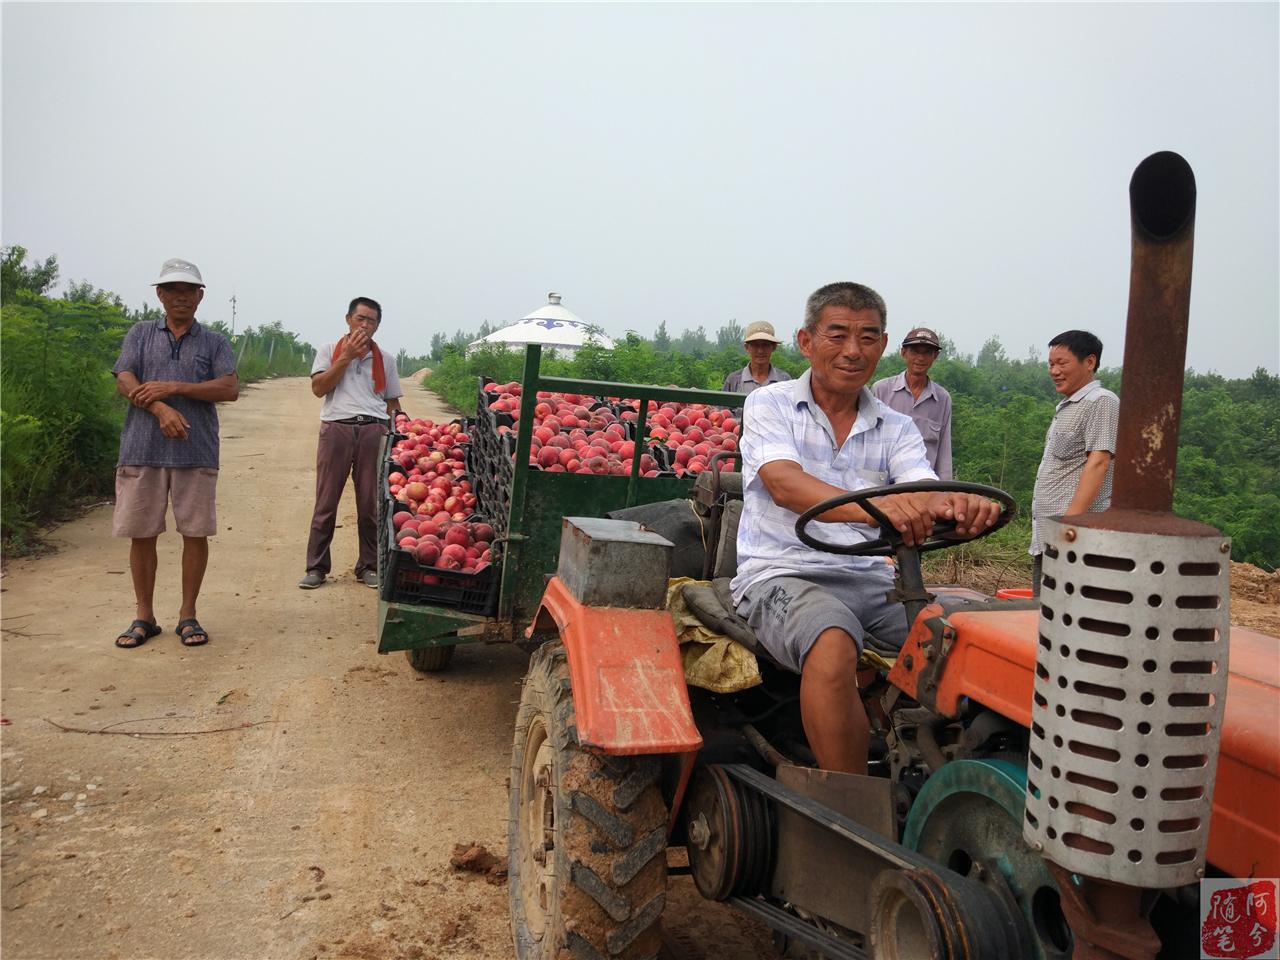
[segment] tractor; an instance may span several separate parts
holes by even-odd
[[[909,546],[883,521],[880,539],[851,548],[823,542],[816,521],[833,507],[854,501],[875,517],[875,497],[908,489],[966,489],[1002,503],[1002,524],[1016,513],[1014,501],[998,489],[955,483],[866,488],[817,504],[796,519],[796,536],[815,549],[891,557],[909,634],[903,648],[863,659],[859,691],[873,731],[867,776],[818,770],[799,716],[799,678],[772,662],[727,598],[741,505],[741,474],[712,470],[692,492],[712,507],[706,583],[685,588],[685,598],[703,621],[756,654],[761,683],[731,694],[715,693],[687,684],[675,626],[666,604],[672,542],[632,521],[565,517],[558,559],[524,639],[535,647],[517,714],[510,778],[509,885],[512,929],[517,960],[638,960],[659,955],[668,875],[687,873],[703,898],[725,902],[770,927],[780,956],[896,960],[1198,957],[1200,879],[1280,876],[1280,640],[1228,625],[1229,541],[1216,530],[1170,513],[1186,338],[1195,184],[1189,165],[1174,153],[1158,153],[1142,162],[1130,182],[1133,249],[1125,375],[1112,506],[1105,512],[1049,520],[1040,599],[924,584],[920,554],[956,543],[944,528],[921,546]]]

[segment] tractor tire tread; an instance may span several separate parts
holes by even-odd
[[[654,760],[649,759],[634,764],[631,770],[625,774],[623,781],[614,790],[613,799],[614,805],[623,810],[628,810],[645,789],[658,781],[661,773],[660,765]]]
[[[637,937],[659,920],[665,906],[665,894],[659,893],[643,906],[637,910],[629,921],[608,934],[606,938],[606,944],[610,955],[615,956],[619,954],[634,942]]]
[[[596,873],[580,861],[576,861],[571,865],[570,878],[571,882],[589,896],[611,917],[618,922],[631,919],[631,907],[629,901],[614,890]]]
[[[616,884],[627,884],[655,857],[665,852],[666,846],[666,826],[655,829],[644,838],[635,844],[620,858],[612,866],[612,878]]]
[[[567,938],[567,946],[573,960],[611,960],[598,950],[587,940],[575,931],[570,931]],[[659,960],[660,954],[655,953],[637,960]]]
[[[599,834],[608,839],[615,849],[623,849],[631,845],[634,839],[634,830],[623,820],[610,812],[596,799],[580,791],[575,791],[569,795],[569,805],[571,809],[591,822]]]

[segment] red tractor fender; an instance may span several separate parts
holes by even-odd
[[[694,753],[703,745],[693,718],[674,622],[666,610],[587,606],[578,601],[560,579],[553,576],[546,587],[538,613],[525,636],[550,632],[554,623],[565,649],[569,665],[579,743],[601,753],[620,755]]]

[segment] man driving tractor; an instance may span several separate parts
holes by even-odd
[[[887,598],[894,581],[893,568],[879,557],[841,556],[810,549],[796,537],[796,517],[816,504],[849,491],[891,484],[938,479],[928,464],[924,442],[910,417],[881,404],[866,387],[887,344],[886,304],[874,290],[853,282],[824,285],[809,297],[797,344],[811,368],[795,381],[764,386],[748,395],[742,440],[743,512],[737,539],[738,571],[732,583],[733,600],[771,658],[801,675],[800,702],[804,731],[822,769],[866,774],[870,728],[857,691],[857,663],[869,632],[882,647],[901,648],[909,628],[902,604]],[[908,546],[924,542],[937,519],[954,520],[958,537],[972,537],[991,527],[1000,516],[1000,505],[976,494],[914,492],[877,497],[872,503],[891,521]],[[876,538],[874,519],[855,503],[828,510],[820,519],[831,526],[829,541],[848,545]]]

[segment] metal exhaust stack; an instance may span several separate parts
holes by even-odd
[[[1171,514],[1185,359],[1196,195],[1193,171],[1180,155],[1162,151],[1143,160],[1131,178],[1132,268],[1112,506],[1106,512],[1058,518],[1046,524],[1040,625],[1023,837],[1056,868],[1064,907],[1076,937],[1075,958],[1154,958],[1161,945],[1145,919],[1143,890],[1179,887],[1203,876],[1227,683],[1230,541],[1212,527]]]

